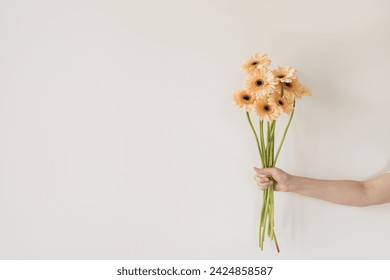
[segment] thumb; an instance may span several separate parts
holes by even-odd
[[[260,168],[254,167],[255,172],[262,175],[270,176],[274,176],[276,173],[276,169],[274,168]]]

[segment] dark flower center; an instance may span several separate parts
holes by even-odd
[[[271,108],[267,105],[266,105],[263,107],[265,111],[269,111],[270,109]]]
[[[259,62],[255,61],[253,62],[252,63],[253,67],[254,66],[258,64],[258,63]]]
[[[278,100],[278,104],[281,106],[285,105],[283,104],[285,103],[281,100]]]
[[[290,83],[285,83],[285,86],[289,88],[293,87],[292,86],[292,84]]]
[[[244,95],[243,98],[244,100],[248,101],[252,98],[248,95]]]
[[[259,86],[263,85],[263,81],[259,79],[259,80],[256,81],[256,85]]]

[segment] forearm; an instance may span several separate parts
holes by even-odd
[[[264,168],[260,169],[255,167],[256,174],[255,179],[260,188],[264,191],[273,184],[276,191],[294,192],[303,195],[329,201],[334,203],[353,206],[366,206],[386,203],[390,203],[390,173],[386,173],[372,179],[365,181],[343,180],[322,180],[291,175],[280,169],[275,167],[271,168]]]
[[[367,189],[364,181],[342,180],[323,180],[301,177],[293,176],[289,185],[291,191],[299,194],[316,198],[339,204],[354,206],[366,206],[370,204],[368,197]]]

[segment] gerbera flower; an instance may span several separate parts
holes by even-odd
[[[272,121],[278,118],[281,112],[270,100],[267,96],[266,96],[256,99],[256,100],[253,106],[255,112],[262,120],[265,119],[269,121]]]
[[[256,53],[250,57],[243,63],[241,65],[242,70],[249,74],[255,74],[258,70],[260,68],[265,67],[270,65],[271,61],[269,59],[267,54],[258,54]]]
[[[284,82],[291,82],[291,80],[296,78],[295,73],[296,75],[296,69],[293,68],[289,66],[282,66],[284,67],[278,66],[278,69],[272,71],[277,81]]]
[[[275,88],[276,83],[275,78],[272,72],[272,71],[269,70],[265,68],[261,68],[253,75],[248,75],[245,81],[245,88],[248,92],[256,94],[256,95],[259,99],[261,95],[265,95],[271,93]]]
[[[238,107],[243,109],[248,112],[252,109],[252,105],[254,104],[256,98],[254,94],[248,93],[247,91],[240,89],[241,90],[236,90],[233,96],[233,101]]]
[[[282,97],[280,93],[276,93],[271,96],[270,97],[270,102],[279,110],[284,113],[289,114],[294,110],[293,99]]]
[[[291,99],[300,98],[303,96],[309,96],[312,94],[311,93],[310,89],[303,85],[299,83],[300,82],[296,79],[292,79],[291,82],[285,83],[281,83],[279,86],[279,90],[281,90],[281,86],[283,85],[283,96]]]

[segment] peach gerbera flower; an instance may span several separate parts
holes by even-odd
[[[282,66],[284,67],[278,66],[278,69],[272,71],[275,77],[278,82],[282,82],[286,83],[287,82],[291,82],[291,80],[296,78],[296,69],[292,68],[294,67],[286,66]]]
[[[241,90],[236,90],[233,95],[233,101],[236,105],[238,107],[243,109],[248,112],[252,109],[252,105],[254,104],[256,98],[254,94],[248,93],[247,91],[240,89]]]
[[[261,68],[253,75],[248,75],[245,81],[245,89],[249,92],[254,94],[259,98],[272,92],[275,90],[276,81],[272,71],[269,70],[265,68]]]
[[[299,83],[298,79],[292,79],[291,82],[284,83],[280,83],[279,88],[278,88],[281,92],[281,87],[283,84],[283,96],[291,99],[300,98],[303,96],[310,96],[311,92],[309,88]]]
[[[258,54],[256,53],[250,57],[243,63],[241,65],[242,70],[249,74],[255,74],[258,70],[260,68],[268,66],[271,64],[271,60],[269,59],[267,54]]]
[[[270,102],[279,110],[284,113],[289,114],[294,110],[294,100],[289,98],[283,97],[282,97],[280,93],[276,93],[271,96],[270,97]]]
[[[263,97],[256,99],[253,106],[255,113],[259,116],[261,120],[265,119],[269,121],[272,121],[277,119],[281,113],[281,112],[270,100],[267,96],[263,96]]]

